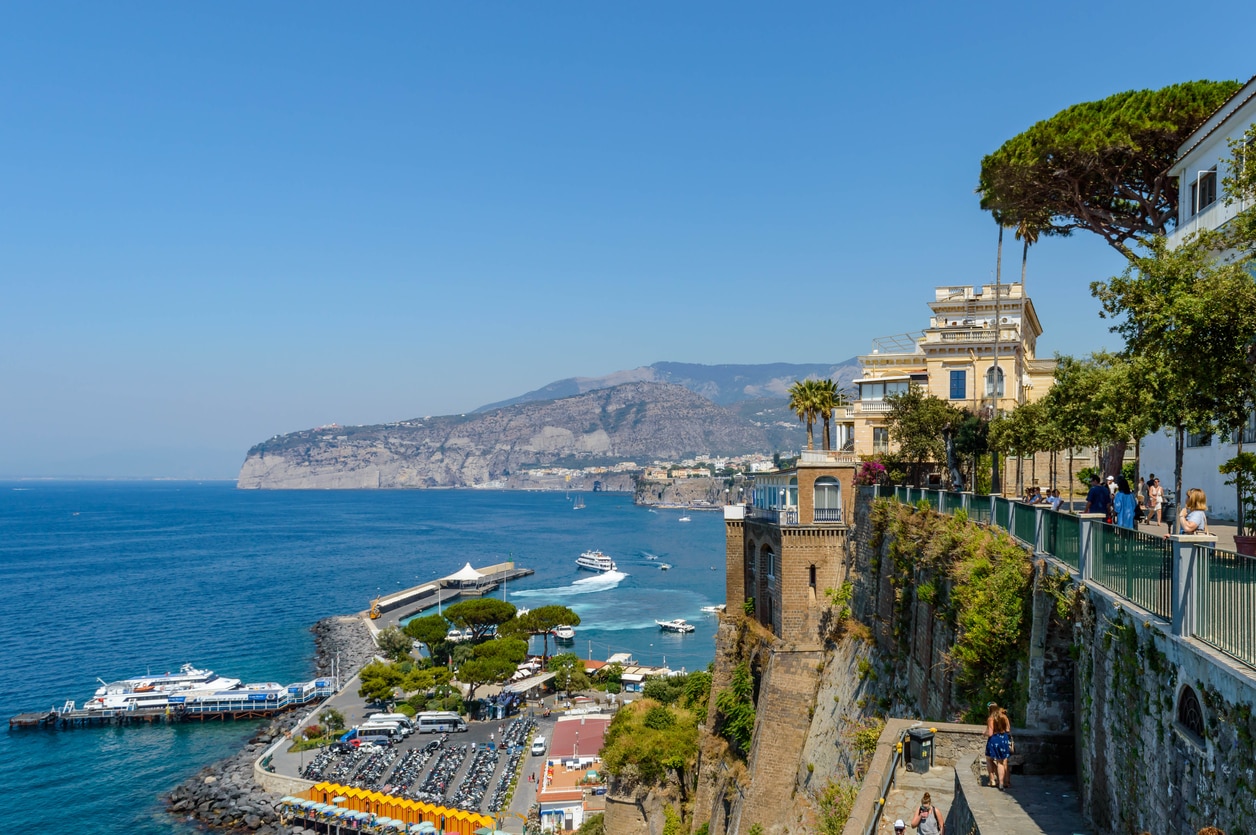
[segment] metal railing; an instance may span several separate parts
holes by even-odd
[[[1037,513],[1033,506],[1017,502],[1012,504],[1011,508],[1012,518],[1012,523],[1009,529],[1013,536],[1025,543],[1036,545],[1037,541]]]
[[[1092,570],[1093,579],[1108,589],[1167,621],[1171,618],[1172,598],[1172,555],[1171,542],[1162,536],[1148,534],[1104,523],[1094,523],[1094,566]]]
[[[1076,572],[1082,582],[1092,582],[1168,623],[1173,634],[1183,638],[1194,638],[1246,665],[1256,668],[1256,559],[1218,548],[1205,537],[1185,536],[1166,537],[1108,524],[1098,517],[1080,516],[998,497],[907,487],[880,487],[875,496],[917,506],[921,501],[952,516],[962,506],[970,521],[998,526],[1034,553],[1047,554]]]
[[[1056,512],[1047,512],[1044,517],[1044,539],[1043,550],[1075,570],[1080,570],[1080,519],[1073,515]]]
[[[1256,666],[1256,558],[1206,546],[1196,546],[1194,554],[1198,587],[1195,605],[1195,637],[1247,665]]]

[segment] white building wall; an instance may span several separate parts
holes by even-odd
[[[1172,168],[1180,184],[1178,228],[1167,237],[1170,248],[1178,246],[1188,235],[1202,229],[1215,229],[1234,217],[1237,212],[1248,207],[1245,203],[1237,201],[1228,207],[1221,182],[1229,173],[1225,162],[1230,156],[1229,140],[1239,139],[1256,120],[1256,79],[1253,79],[1223,108],[1203,125],[1182,148],[1184,154]],[[1191,185],[1197,181],[1200,172],[1208,170],[1217,166],[1217,200],[1196,214],[1191,200]]]
[[[1234,488],[1224,484],[1225,477],[1218,472],[1218,467],[1237,453],[1237,446],[1215,434],[1207,447],[1185,447],[1183,457],[1183,492],[1195,486],[1206,492],[1209,518],[1213,520],[1232,520],[1237,518],[1237,498]],[[1171,491],[1174,483],[1174,454],[1175,446],[1172,428],[1148,435],[1142,439],[1140,453],[1141,477],[1155,473],[1167,491]],[[1245,443],[1245,450],[1256,451],[1256,445]]]
[[[1198,129],[1181,149],[1181,157],[1173,168],[1179,179],[1179,225],[1168,237],[1169,247],[1177,247],[1189,235],[1202,229],[1216,229],[1249,205],[1238,202],[1228,207],[1221,182],[1229,173],[1224,162],[1230,155],[1229,140],[1241,137],[1256,120],[1256,78],[1253,78],[1224,106]],[[1207,447],[1185,447],[1183,457],[1183,491],[1197,486],[1207,494],[1210,518],[1233,519],[1237,518],[1237,499],[1234,489],[1224,484],[1224,478],[1216,469],[1237,453],[1237,446],[1218,433]],[[1143,438],[1141,444],[1142,475],[1155,473],[1168,490],[1172,488],[1174,467],[1174,441],[1172,429],[1163,429]],[[1217,200],[1196,214],[1191,201],[1191,184],[1196,182],[1199,172],[1207,170],[1217,166]],[[1256,450],[1256,445],[1249,444],[1244,447]]]

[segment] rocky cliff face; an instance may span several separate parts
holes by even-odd
[[[766,429],[678,385],[637,382],[552,401],[523,403],[482,413],[359,427],[327,427],[275,437],[250,449],[237,483],[240,488],[302,489],[466,487],[507,482],[522,471],[543,466],[586,466],[630,460],[643,463],[657,459],[681,459],[697,454],[729,455],[773,449]]]

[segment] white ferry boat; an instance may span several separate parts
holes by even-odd
[[[572,642],[575,638],[575,629],[569,625],[560,625],[555,627],[552,633],[556,641],[567,642]]]
[[[160,675],[149,675],[112,682],[101,681],[101,686],[84,705],[87,710],[106,709],[120,709],[124,710],[166,706],[170,701],[170,695],[178,693],[227,691],[239,688],[242,680],[220,676],[210,670],[198,669],[189,664],[184,664],[177,673],[167,673]]]
[[[675,619],[668,621],[663,621],[655,620],[661,630],[678,633],[691,633],[695,631],[695,627],[683,619]]]
[[[590,550],[582,553],[576,561],[577,567],[602,573],[617,570],[616,564],[611,557],[597,550]]]

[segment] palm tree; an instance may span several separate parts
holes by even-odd
[[[838,406],[841,399],[835,382],[827,378],[815,381],[816,405],[823,423],[822,449],[826,451],[832,449],[831,423],[833,412]]]
[[[801,381],[796,381],[788,390],[790,397],[789,408],[798,416],[799,420],[805,422],[807,433],[807,450],[814,450],[813,426],[820,411],[815,380],[808,379]]]

